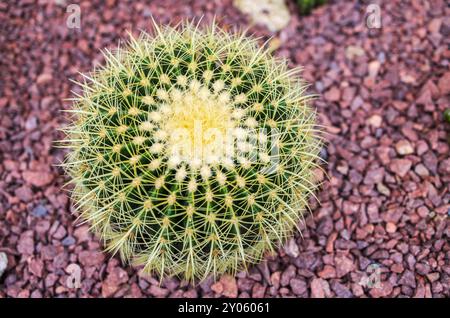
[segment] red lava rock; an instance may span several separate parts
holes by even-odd
[[[128,276],[127,272],[119,267],[115,267],[109,274],[106,279],[102,284],[102,297],[105,297],[104,298],[113,296],[116,291],[120,288],[120,285],[127,282],[129,277]]]
[[[340,90],[336,87],[332,87],[329,91],[325,92],[324,97],[327,101],[332,102],[336,102],[340,100],[340,95],[341,97]]]
[[[41,291],[39,290],[33,290],[31,293],[30,298],[41,298],[43,297]]]
[[[426,167],[422,164],[417,164],[414,169],[415,173],[421,177],[425,177],[429,176],[429,172]]]
[[[270,283],[270,270],[269,270],[267,261],[263,260],[265,261],[260,262],[257,266],[257,267],[262,275],[264,279],[267,283]],[[250,278],[254,278],[251,276],[250,274]],[[259,280],[261,279],[256,279]]]
[[[380,282],[379,286],[371,288],[369,292],[370,295],[375,298],[385,297],[389,296],[392,292],[393,291],[393,287],[391,283],[388,281],[382,281],[384,282]]]
[[[450,174],[450,157],[449,159],[441,161],[439,165],[439,171],[444,174]]]
[[[329,297],[331,292],[330,293],[330,288],[328,283],[326,280],[319,278],[314,278],[311,282],[310,287],[311,285],[311,297],[314,298],[322,298]]]
[[[347,215],[351,215],[357,213],[359,210],[359,204],[357,204],[353,202],[348,201],[344,201],[343,204],[343,212]]]
[[[342,298],[352,298],[353,296],[353,295],[349,288],[342,284],[337,281],[332,281],[331,286],[332,290],[335,292],[337,297]]]
[[[431,273],[427,275],[427,279],[432,283],[436,281],[440,278],[440,274],[436,272],[432,273]]]
[[[344,276],[355,269],[355,266],[353,261],[347,257],[343,255],[335,257],[336,270],[336,274],[339,278]]]
[[[421,282],[420,281],[414,293],[413,298],[430,298],[428,297],[427,296],[427,290],[423,283]]]
[[[210,289],[217,294],[220,295],[222,294],[224,288],[223,284],[219,281],[220,282],[217,282],[211,285]]]
[[[198,296],[198,294],[196,290],[192,288],[187,291],[183,293],[183,297],[186,298],[197,298]]]
[[[25,289],[23,290],[22,290],[18,293],[17,298],[29,298],[30,292],[30,291]]]
[[[280,285],[281,272],[277,271],[277,272],[272,273],[271,278],[271,285],[277,289],[281,286]]]
[[[87,267],[92,266],[97,266],[101,265],[104,260],[104,256],[102,252],[98,251],[81,251],[78,256],[79,261],[82,265]]]
[[[290,280],[290,286],[293,293],[297,295],[302,295],[307,291],[307,287],[306,282],[302,280],[297,278],[294,278]]]
[[[17,298],[21,290],[20,287],[14,284],[7,287],[6,291],[6,295],[13,298]]]
[[[25,255],[32,255],[34,251],[34,245],[33,232],[30,230],[22,233],[18,242],[17,247],[17,251],[22,254]]]
[[[332,253],[334,249],[334,243],[336,239],[338,234],[337,232],[334,232],[330,234],[326,243],[326,252],[328,253]]]
[[[16,197],[18,197],[21,201],[25,202],[29,202],[32,200],[33,196],[33,192],[30,188],[26,186],[22,186],[22,187],[17,188],[14,193]]]
[[[42,277],[44,266],[44,262],[43,264],[42,260],[36,259],[32,259],[29,263],[29,269],[32,274],[38,277]]]
[[[23,173],[23,177],[25,181],[29,184],[37,187],[41,187],[45,186],[49,184],[53,181],[53,176],[51,173],[44,171],[26,171],[24,172]]]
[[[318,273],[319,277],[322,278],[327,279],[331,278],[335,278],[336,276],[336,271],[334,267],[330,265],[325,265],[323,270]]]
[[[258,283],[257,283],[253,286],[252,291],[252,297],[255,298],[263,298],[265,294],[266,289],[267,287],[262,285]]]
[[[351,286],[351,290],[353,295],[356,297],[361,297],[365,295],[364,290],[360,284],[354,283]]]
[[[62,225],[58,227],[56,232],[53,235],[54,238],[58,240],[60,240],[64,238],[66,236],[67,232],[65,228]]]
[[[410,160],[406,159],[393,159],[390,165],[390,169],[399,176],[402,177],[404,177],[409,171],[412,165],[412,163]]]
[[[324,235],[329,235],[333,230],[333,222],[331,218],[329,217],[325,217],[321,219],[317,228],[317,233]]]
[[[142,296],[143,296],[139,286],[135,283],[133,283],[130,288],[130,292],[129,297],[132,298],[142,298]]]
[[[296,270],[295,266],[291,265],[289,265],[287,269],[282,273],[280,282],[281,284],[281,286],[287,286],[292,278],[295,277],[296,271]]]
[[[417,149],[416,151],[419,156],[421,156],[428,151],[429,148],[427,143],[425,141],[421,140],[420,139],[417,143]]]
[[[416,270],[419,275],[426,276],[429,272],[430,270],[430,266],[428,264],[420,263],[418,264],[416,264]]]
[[[284,247],[286,254],[294,258],[298,257],[299,253],[299,250],[297,245],[294,239],[292,238],[286,242],[286,243]]]
[[[68,257],[67,252],[63,250],[59,253],[53,258],[53,265],[55,269],[61,269],[66,267],[68,260],[67,261]]]
[[[444,95],[450,94],[450,72],[446,72],[439,80],[438,82],[438,86],[441,94]]]
[[[44,283],[46,288],[50,288],[54,286],[57,281],[59,277],[55,274],[53,273],[51,273],[45,276],[45,278]]]
[[[364,179],[364,184],[371,185],[379,183],[383,181],[384,176],[385,172],[384,168],[378,168],[370,170],[366,173],[366,177]]]
[[[416,287],[416,283],[415,276],[413,272],[409,270],[405,270],[404,272],[398,281],[399,284],[408,286],[412,288],[414,288]]]
[[[229,298],[236,298],[238,294],[238,289],[237,285],[236,280],[233,276],[229,275],[223,275],[220,279],[220,281],[223,287],[223,290],[222,295]]]
[[[80,243],[85,242],[90,240],[90,236],[89,227],[88,225],[78,226],[74,231],[74,236],[77,240]]]
[[[431,104],[432,106],[432,97],[431,92],[430,90],[425,88],[420,95],[416,101],[416,103],[420,105],[424,105],[426,107],[430,107]]]
[[[158,298],[164,298],[168,296],[169,292],[169,290],[159,287],[160,286],[151,285],[149,291],[150,295],[151,295]]]
[[[50,246],[46,245],[41,247],[41,255],[44,260],[51,260],[56,256],[57,252],[55,247],[54,246]]]
[[[237,281],[238,289],[241,291],[251,291],[252,288],[254,284],[254,280],[245,277],[243,278],[239,278]],[[219,287],[219,289],[221,288],[220,294],[223,290],[223,286],[222,283]]]
[[[8,102],[8,98],[6,97],[1,97],[0,100],[0,108],[5,108],[5,106],[6,106]]]

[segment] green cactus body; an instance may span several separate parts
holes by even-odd
[[[444,120],[448,122],[449,124],[450,122],[450,108],[447,108],[444,112]]]
[[[267,50],[259,47],[256,40],[240,34],[229,34],[213,25],[202,30],[190,23],[177,28],[155,26],[155,35],[143,34],[115,52],[105,51],[106,64],[91,74],[82,85],[84,92],[75,98],[73,123],[67,129],[66,146],[71,150],[64,164],[74,183],[73,199],[82,217],[103,240],[107,250],[120,255],[122,259],[142,267],[144,272],[156,272],[161,276],[176,275],[191,281],[226,272],[234,272],[260,260],[265,252],[275,250],[294,230],[307,206],[307,200],[316,188],[313,172],[321,145],[316,129],[315,114],[308,105],[311,96],[305,95],[305,85],[297,79],[298,69],[289,70],[285,61],[273,58]],[[228,145],[235,150],[230,157]],[[217,138],[221,134],[231,138]]]
[[[297,0],[297,3],[299,7],[300,11],[300,12],[302,15],[306,15],[310,14],[313,9],[317,7],[326,3],[326,0]]]

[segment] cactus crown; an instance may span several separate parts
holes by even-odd
[[[179,276],[191,280],[225,272],[233,272],[259,260],[266,251],[273,251],[294,229],[307,205],[307,198],[315,189],[313,171],[321,144],[315,129],[315,114],[307,104],[311,96],[305,95],[305,86],[295,76],[299,70],[289,70],[285,61],[273,58],[267,49],[258,46],[257,41],[242,34],[230,34],[213,25],[202,30],[189,22],[177,28],[155,26],[154,35],[144,33],[137,39],[132,37],[128,44],[114,52],[105,51],[106,65],[95,71],[81,84],[84,93],[75,97],[73,122],[67,129],[67,146],[71,150],[64,164],[74,182],[73,198],[82,216],[104,241],[107,250],[119,253],[124,260],[143,266],[143,271]]]

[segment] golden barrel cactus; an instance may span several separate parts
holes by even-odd
[[[315,112],[309,106],[310,96],[305,93],[305,85],[298,77],[299,69],[288,69],[286,61],[272,57],[267,48],[259,46],[257,40],[240,33],[229,34],[213,24],[203,29],[191,23],[185,23],[175,28],[155,26],[154,34],[143,33],[115,51],[105,51],[105,65],[88,75],[82,84],[83,92],[74,98],[73,121],[66,129],[65,146],[71,150],[64,164],[75,186],[72,197],[81,215],[104,242],[107,250],[119,254],[123,260],[142,266],[144,272],[156,272],[161,276],[176,275],[191,281],[226,272],[234,272],[260,260],[265,252],[274,250],[294,231],[306,208],[308,198],[316,188],[313,174],[321,144],[317,131]]]

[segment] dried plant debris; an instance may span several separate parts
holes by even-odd
[[[290,20],[290,14],[287,6],[284,0],[260,0],[256,1],[252,0],[234,0],[234,5],[242,12],[250,17],[253,23],[254,23],[266,26],[270,31],[275,32],[279,31],[286,27]]]

